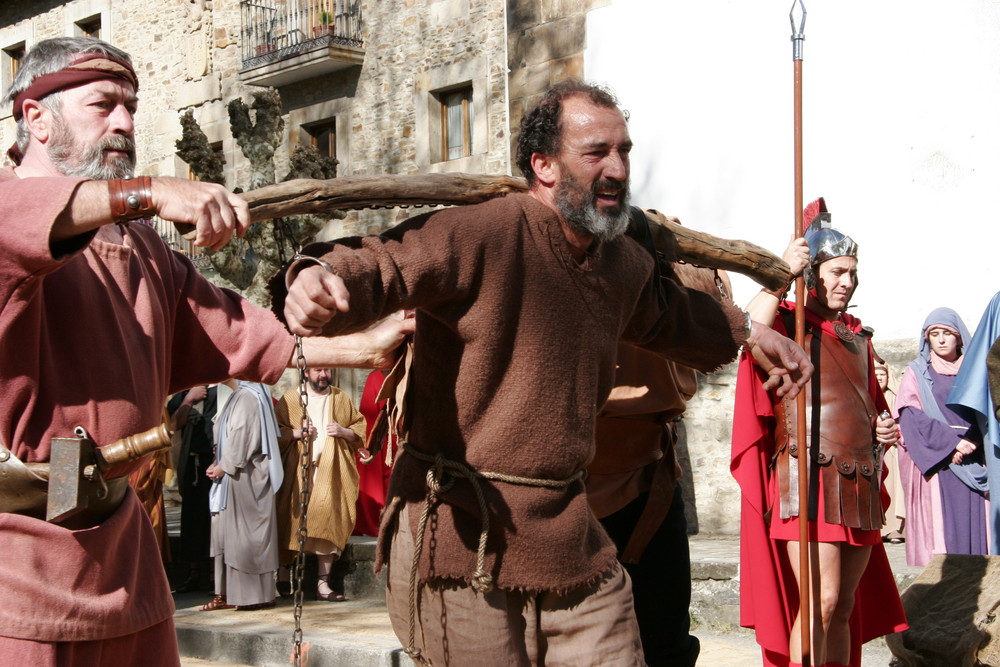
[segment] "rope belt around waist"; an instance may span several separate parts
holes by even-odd
[[[418,523],[417,532],[414,539],[414,553],[409,580],[409,637],[406,652],[417,664],[424,664],[425,660],[415,646],[417,576],[424,538],[425,528],[431,507],[438,498],[439,494],[450,489],[456,478],[469,479],[482,515],[481,527],[477,550],[476,567],[471,578],[471,588],[480,593],[486,593],[493,589],[493,576],[485,570],[486,545],[490,523],[487,505],[480,480],[490,480],[525,486],[555,489],[565,488],[585,477],[586,471],[582,469],[561,480],[541,479],[501,473],[478,471],[465,464],[448,459],[441,454],[432,455],[412,448],[408,443],[400,442],[399,449],[419,460],[433,464],[427,469],[426,480],[427,490]]]
[[[0,456],[0,513],[13,513],[45,520],[46,514],[50,468],[48,463],[24,463],[7,452],[7,457]],[[86,495],[86,507],[58,524],[66,528],[76,530],[94,526],[104,521],[120,506],[128,487],[127,477],[105,479],[107,494],[102,486],[95,483],[82,486]]]

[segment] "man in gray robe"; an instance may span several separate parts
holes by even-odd
[[[210,506],[212,510],[212,555],[215,559],[215,598],[201,608],[205,611],[235,607],[239,611],[273,607],[275,598],[274,574],[278,567],[277,529],[274,495],[281,484],[283,474],[277,441],[278,431],[271,398],[266,388],[258,383],[239,381],[215,425],[216,460],[205,472],[214,482],[210,496]]]

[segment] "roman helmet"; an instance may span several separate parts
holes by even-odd
[[[819,264],[834,258],[844,256],[857,257],[857,245],[854,239],[831,227],[831,214],[827,211],[825,200],[821,197],[808,205],[804,211],[804,220],[810,221],[804,233],[804,237],[808,244],[810,261],[803,271],[803,275],[807,289],[811,291],[817,287],[816,268]]]

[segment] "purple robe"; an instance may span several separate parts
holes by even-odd
[[[909,456],[925,478],[936,477],[941,492],[943,528],[947,553],[964,554],[988,554],[986,530],[986,506],[984,497],[965,484],[948,465],[959,441],[964,438],[977,444],[977,451],[963,460],[983,463],[982,438],[979,429],[947,407],[945,402],[955,381],[955,376],[939,374],[928,365],[927,371],[930,377],[932,394],[948,424],[933,418],[923,410],[914,406],[904,407],[900,413],[900,426]]]

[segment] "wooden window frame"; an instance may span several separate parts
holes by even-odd
[[[104,30],[101,14],[97,14],[75,21],[74,23],[81,36],[94,37],[92,38],[103,39],[102,35]]]
[[[21,63],[27,52],[25,41],[20,43],[3,48],[3,59],[4,73],[2,85],[5,90],[10,87],[13,82]]]
[[[332,117],[317,122],[311,123],[302,127],[308,137],[309,145],[314,146],[321,155],[330,159],[337,160],[337,126],[336,117]],[[320,148],[320,135],[326,133],[326,154]]]
[[[441,142],[440,151],[441,161],[447,161],[472,156],[472,134],[474,123],[473,88],[470,84],[446,90],[438,91],[436,95],[439,103],[439,109],[441,133]],[[448,103],[453,96],[461,93],[461,126],[462,136],[461,155],[449,156]]]

